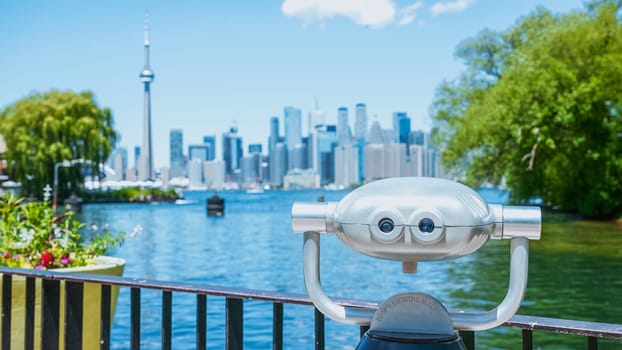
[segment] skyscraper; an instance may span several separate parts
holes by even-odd
[[[242,141],[241,137],[238,135],[238,131],[237,127],[231,127],[229,132],[223,133],[222,142],[223,140],[223,159],[225,163],[225,174],[227,179],[231,179],[233,174],[235,170],[239,170],[241,165],[240,162],[243,154]]]
[[[411,129],[411,122],[406,112],[393,112],[393,136],[394,134],[393,141],[396,143],[403,143],[408,144],[408,137],[410,133]]]
[[[203,162],[211,160],[210,158],[209,160],[210,146],[207,144],[195,144],[193,145],[189,145],[188,148],[188,160],[199,160]]]
[[[203,144],[209,146],[209,152],[208,150],[207,160],[210,161],[215,159],[216,149],[216,136],[214,135],[205,135],[203,138]]]
[[[308,119],[308,128],[307,157],[307,163],[308,167],[313,169],[317,173],[319,174],[318,170],[319,164],[319,154],[317,144],[317,134],[318,130],[325,127],[325,113],[320,110],[316,100],[315,110],[309,112]]]
[[[300,144],[302,140],[301,119],[301,110],[294,107],[288,106],[284,108],[285,137],[285,143],[287,147],[288,159],[288,170],[293,168],[296,163],[294,159],[295,155],[296,154],[294,150],[296,145]]]
[[[183,131],[180,129],[171,129],[169,134],[170,166],[170,178],[180,177],[184,177],[184,166],[183,143]]]
[[[270,133],[268,145],[268,153],[271,154],[274,148],[279,141],[280,143],[279,126],[279,118],[275,116],[274,116],[270,118]]]
[[[338,144],[343,145],[350,143],[350,131],[348,119],[348,109],[345,107],[341,107],[338,109],[337,124],[337,132]]]
[[[140,74],[140,79],[144,86],[144,107],[143,130],[143,141],[141,158],[143,158],[142,164],[145,169],[138,169],[144,171],[139,176],[141,180],[150,179],[154,178],[153,167],[152,136],[151,131],[151,104],[150,85],[153,81],[155,76],[150,66],[150,62],[149,47],[150,49],[149,34],[148,19],[145,20],[144,43],[144,67]]]
[[[359,146],[356,144],[351,144],[347,145],[340,145],[334,148],[334,181],[335,185],[346,188],[360,181],[359,170]]]
[[[357,103],[355,110],[355,138],[358,140],[365,140],[367,133],[367,127],[368,121],[366,107],[365,103]]]
[[[370,126],[368,137],[367,135],[367,140],[369,144],[382,144],[383,142],[383,132],[379,122],[376,118],[372,123],[371,128]]]
[[[287,171],[287,148],[285,144],[279,141],[274,147],[270,155],[269,164],[270,162],[270,183],[274,186],[279,186],[283,184],[283,178]]]
[[[322,185],[324,185],[334,182],[334,148],[337,143],[337,129],[335,125],[327,125],[317,130],[317,151],[319,155],[318,160],[317,169],[313,169],[320,175],[320,181]]]

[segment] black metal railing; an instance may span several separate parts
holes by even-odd
[[[0,350],[7,350],[11,348],[12,282],[14,276],[23,276],[26,281],[24,306],[25,310],[23,340],[26,350],[34,349],[35,339],[35,302],[37,279],[41,279],[41,350],[55,350],[59,348],[60,329],[59,325],[61,312],[64,313],[64,349],[82,349],[83,292],[85,283],[101,284],[100,341],[100,350],[110,349],[111,303],[111,287],[116,286],[130,289],[131,318],[130,349],[140,349],[141,329],[141,290],[146,289],[161,291],[162,305],[161,334],[161,349],[171,349],[172,339],[172,293],[190,293],[196,295],[196,349],[205,349],[207,344],[206,330],[207,308],[206,296],[225,297],[225,340],[227,350],[243,349],[243,326],[244,300],[254,300],[270,302],[273,306],[272,349],[277,350],[283,349],[283,316],[284,304],[313,305],[306,295],[229,288],[200,284],[169,282],[120,277],[19,269],[0,267],[2,276],[1,335]],[[548,318],[516,315],[503,326],[520,329],[522,333],[522,349],[533,349],[533,332],[537,331],[576,335],[586,337],[586,349],[598,349],[598,339],[613,339],[622,340],[622,325]],[[325,316],[315,309],[315,349],[325,349]],[[475,332],[461,330],[460,334],[468,350],[475,349]],[[348,300],[336,300],[341,304],[354,307],[375,308],[376,303]],[[64,285],[64,311],[60,309],[61,285]],[[360,327],[361,336],[368,327]]]

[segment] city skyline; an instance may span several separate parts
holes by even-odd
[[[581,1],[525,1],[509,3],[465,0],[445,1],[371,1],[364,7],[353,1],[339,7],[320,0],[289,0],[261,2],[190,2],[181,6],[143,1],[128,3],[38,3],[34,7],[30,1],[3,3],[0,7],[0,50],[9,54],[0,56],[0,109],[33,92],[52,89],[93,90],[101,107],[111,107],[115,118],[115,127],[121,134],[119,145],[129,150],[142,144],[143,90],[136,80],[143,54],[143,20],[146,9],[150,16],[151,63],[158,69],[158,82],[152,90],[154,168],[169,166],[169,130],[184,129],[184,151],[189,144],[200,143],[203,135],[221,135],[234,124],[247,143],[262,143],[266,151],[270,127],[269,118],[276,115],[283,120],[283,106],[292,106],[302,110],[302,134],[307,135],[307,115],[318,103],[328,124],[337,124],[338,107],[348,107],[349,125],[354,134],[355,105],[360,102],[366,104],[370,127],[376,114],[383,128],[391,127],[393,112],[405,111],[411,117],[413,129],[430,129],[429,110],[436,87],[444,80],[456,78],[463,66],[452,56],[457,44],[485,28],[502,31],[540,4],[554,11],[566,12],[582,5]]]

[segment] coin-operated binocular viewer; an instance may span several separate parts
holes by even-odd
[[[449,349],[465,349],[455,330],[483,330],[495,327],[505,322],[518,310],[525,293],[528,271],[528,240],[541,238],[541,213],[538,207],[490,205],[469,187],[450,181],[434,178],[391,178],[370,183],[353,191],[339,202],[317,203],[294,203],[292,210],[292,225],[294,232],[304,232],[304,278],[308,294],[317,308],[328,317],[343,323],[370,326],[357,348],[361,350],[382,349],[400,350]],[[319,266],[321,233],[335,234],[347,246],[354,250],[373,257],[402,261],[404,272],[416,273],[418,262],[457,258],[474,252],[491,239],[511,239],[509,287],[506,296],[497,307],[489,311],[449,313],[441,303],[431,296],[423,293],[405,293],[392,296],[381,304],[375,312],[366,309],[341,306],[328,297],[321,286]]]

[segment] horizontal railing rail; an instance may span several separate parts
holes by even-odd
[[[110,349],[110,321],[111,286],[130,288],[131,318],[130,349],[140,349],[140,316],[141,290],[148,289],[162,291],[162,318],[161,333],[162,349],[171,349],[172,339],[172,293],[188,293],[196,295],[196,349],[206,349],[206,296],[225,297],[225,334],[227,350],[243,349],[243,300],[255,300],[273,303],[273,349],[283,349],[283,304],[314,305],[306,295],[224,287],[205,284],[172,282],[135,278],[88,274],[65,273],[52,270],[35,270],[0,267],[2,277],[1,334],[0,350],[11,349],[11,288],[13,276],[23,276],[26,280],[24,330],[24,343],[27,350],[34,349],[35,293],[35,279],[41,279],[41,350],[55,350],[59,348],[59,319],[61,311],[65,314],[64,349],[82,349],[82,309],[83,287],[85,283],[101,284],[100,349]],[[622,339],[622,325],[519,315],[515,315],[502,326],[522,330],[522,349],[533,349],[533,332],[537,331],[576,335],[586,337],[586,349],[598,349],[598,339]],[[324,332],[325,318],[316,308],[315,313],[315,349],[325,349]],[[335,299],[343,306],[376,309],[378,304],[373,302],[345,299]],[[460,334],[468,350],[475,349],[475,331],[461,331]],[[64,281],[65,298],[64,310],[60,310],[61,281]],[[361,336],[368,327],[362,326],[360,330]]]

